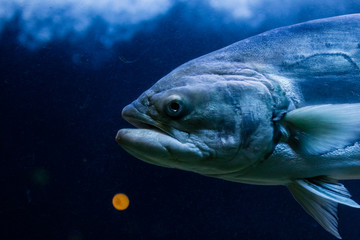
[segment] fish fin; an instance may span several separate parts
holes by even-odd
[[[356,208],[360,208],[360,205],[350,199],[351,195],[346,188],[335,180],[327,177],[314,177],[316,178],[300,179],[296,180],[289,184],[288,187],[290,191],[299,204],[303,207],[306,212],[310,215],[326,230],[339,239],[342,239],[338,232],[338,223],[337,208],[339,203]]]
[[[299,150],[308,154],[315,155],[322,154],[342,148],[353,144],[360,139],[360,103],[354,104],[335,104],[307,106],[302,108],[296,109],[286,114],[283,120],[290,134],[289,145],[296,150]]]

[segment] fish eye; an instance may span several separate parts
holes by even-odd
[[[165,111],[168,116],[174,118],[182,117],[183,116],[185,112],[185,108],[184,103],[178,96],[172,96],[169,100],[165,105]]]
[[[176,113],[180,110],[181,106],[179,102],[177,101],[172,101],[169,105],[169,110],[174,113]]]

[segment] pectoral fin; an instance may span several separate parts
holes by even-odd
[[[326,230],[341,240],[341,237],[338,232],[338,224],[337,207],[339,203],[356,208],[360,208],[360,206],[354,201],[350,199],[351,195],[346,188],[335,180],[325,177],[317,177],[315,178],[294,180],[288,187],[293,196],[304,209],[310,215]]]
[[[290,146],[295,149],[310,154],[315,155],[322,154],[352,145],[360,139],[360,104],[337,104],[335,105],[330,104],[326,105],[321,105],[309,106],[293,110],[285,115],[283,122],[287,131],[288,139]]]

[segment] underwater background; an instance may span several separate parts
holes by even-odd
[[[303,211],[284,186],[257,186],[228,182],[174,169],[167,169],[145,163],[132,157],[116,144],[115,135],[118,129],[131,126],[121,118],[121,110],[163,76],[182,63],[245,38],[273,28],[319,18],[360,12],[360,2],[347,0],[210,0],[186,1],[164,0],[52,0],[0,0],[0,174],[0,239],[64,239],[68,240],[111,239],[335,239]],[[339,205],[339,229],[343,239],[360,239],[360,211]],[[130,205],[125,211],[117,211],[112,204],[112,198],[117,193],[124,193],[130,198]],[[360,182],[347,181],[346,186],[352,194],[355,201],[360,201]]]

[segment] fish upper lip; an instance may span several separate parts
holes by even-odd
[[[171,136],[168,132],[160,128],[155,121],[148,116],[144,114],[137,110],[138,109],[131,104],[125,107],[122,112],[122,117],[131,124],[137,128],[142,129],[154,130],[155,131]]]

